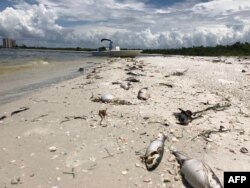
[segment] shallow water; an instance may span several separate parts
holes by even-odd
[[[76,77],[82,75],[77,71],[81,67],[85,67],[87,68],[93,66],[94,64],[103,62],[105,58],[96,57],[92,57],[90,53],[84,52],[60,51],[38,50],[0,49],[0,104],[6,103],[16,99],[18,97],[33,91],[42,87],[45,87],[58,82]]]

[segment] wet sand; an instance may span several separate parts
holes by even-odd
[[[0,160],[0,187],[10,187],[18,185],[18,187],[66,187],[180,187],[185,187],[178,172],[179,166],[174,157],[170,152],[170,148],[175,148],[184,152],[191,157],[203,160],[212,168],[223,183],[223,171],[250,171],[250,160],[249,156],[250,144],[249,136],[250,110],[250,63],[249,59],[206,57],[160,56],[162,57],[142,57],[134,59],[108,59],[94,69],[90,69],[82,76],[45,88],[0,107],[0,117],[6,115],[6,118],[0,121],[0,147],[1,151]],[[153,171],[147,171],[144,164],[141,160],[149,144],[161,131],[168,136],[169,140],[165,142],[165,151],[161,164]],[[200,118],[194,120],[186,126],[180,125],[173,114],[180,108],[195,112],[215,106],[217,104],[230,106],[220,111],[210,110],[205,111]],[[133,105],[122,105],[94,102],[90,100],[91,96],[96,96],[109,92],[117,98],[129,101]],[[132,83],[132,89],[124,90],[117,84],[111,83],[120,80],[124,80],[129,77],[128,72],[136,73],[140,82]],[[148,87],[151,97],[146,101],[137,100],[137,92],[144,87]],[[101,124],[98,112],[107,108],[107,116]],[[27,107],[30,109],[11,115],[12,112],[22,107]],[[227,131],[220,132],[220,127]],[[249,152],[242,152],[243,147]],[[132,70],[135,64],[137,69]]]

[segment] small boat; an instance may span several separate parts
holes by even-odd
[[[138,55],[143,50],[120,50],[120,47],[118,46],[117,45],[114,49],[112,45],[113,43],[114,42],[109,39],[102,39],[101,42],[105,41],[109,41],[110,42],[109,47],[110,48],[99,48],[98,51],[93,51],[92,54],[94,56],[100,56],[117,57],[134,57]]]

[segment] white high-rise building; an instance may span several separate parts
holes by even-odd
[[[3,48],[12,48],[16,47],[16,41],[12,39],[8,38],[3,38]]]

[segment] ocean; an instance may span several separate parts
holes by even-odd
[[[77,71],[81,67],[88,68],[104,61],[106,59],[102,57],[94,57],[88,52],[65,51],[45,50],[37,50],[15,49],[0,49],[0,104],[11,102],[19,97],[36,90],[62,81],[74,78],[83,74]]]

